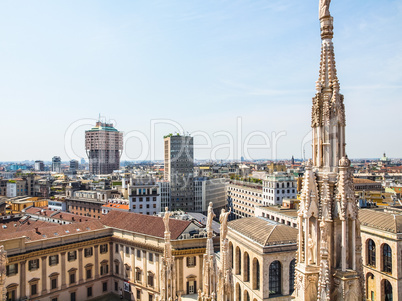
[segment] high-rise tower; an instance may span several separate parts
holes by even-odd
[[[171,134],[164,137],[164,176],[165,180],[170,182],[170,209],[173,210],[181,209],[185,211],[193,211],[195,206],[194,201],[194,183],[193,174],[194,162],[193,137],[182,135],[171,135]]]
[[[85,132],[86,141],[85,146],[89,160],[89,170],[91,174],[109,174],[120,168],[120,158],[123,147],[123,134],[113,127],[113,124],[109,124],[98,121],[95,127]]]
[[[339,92],[339,85],[336,69],[333,42],[333,19],[329,12],[330,0],[319,0],[319,14],[322,44],[319,78],[316,84],[316,94],[313,100],[312,114],[313,144],[313,160],[306,163],[306,170],[303,183],[298,219],[299,234],[296,273],[296,287],[295,294],[296,300],[363,300],[364,282],[361,253],[360,225],[358,219],[358,208],[353,189],[352,174],[350,162],[345,153],[345,111],[343,101],[343,96]]]
[[[61,171],[61,158],[58,156],[54,156],[52,159],[52,172],[60,173]]]

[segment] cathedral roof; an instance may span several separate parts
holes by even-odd
[[[371,209],[360,209],[359,212],[359,219],[362,226],[366,226],[393,233],[402,233],[402,215],[398,214],[394,214],[389,212],[379,211]]]
[[[261,245],[266,246],[271,246],[276,245],[297,243],[297,238],[298,230],[289,226],[284,225],[280,224],[257,217],[252,217],[248,218],[244,218],[232,221],[228,223],[228,227],[233,230],[247,237]]]

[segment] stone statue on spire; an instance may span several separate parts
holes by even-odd
[[[162,258],[162,267],[160,271],[161,275],[161,292],[160,301],[176,300],[176,287],[175,285],[176,281],[175,258],[172,254],[171,239],[171,233],[169,229],[169,223],[170,217],[172,213],[168,211],[168,207],[165,207],[165,213],[163,219],[165,227],[164,238],[164,252]]]
[[[331,0],[320,0],[319,5],[319,16],[320,20],[321,18],[330,16],[330,14],[329,9]]]
[[[229,242],[227,238],[228,226],[228,217],[231,212],[231,208],[227,213],[223,208],[219,218],[221,224],[220,227],[220,251],[221,265],[218,272],[217,297],[217,301],[223,301],[232,300],[233,290],[232,270],[229,263]]]
[[[213,211],[213,205],[211,201],[209,204],[208,210],[207,221],[206,225],[207,233],[212,233],[212,222],[214,217],[216,216]]]
[[[165,213],[163,219],[165,227],[165,232],[170,232],[169,227],[169,222],[170,216],[174,215],[173,214],[173,213],[168,211],[168,207],[165,207]]]
[[[221,213],[219,219],[221,224],[220,229],[220,240],[223,241],[226,239],[228,229],[227,226],[228,216],[229,216],[231,212],[231,207],[227,213],[224,208],[223,210],[222,208]]]
[[[213,219],[215,216],[212,205],[213,206],[212,202],[209,203],[208,211],[206,227],[207,233],[207,240],[206,251],[203,257],[203,288],[202,301],[209,301],[216,299],[215,293],[217,290],[217,280],[218,271],[213,245],[213,234],[212,225]]]

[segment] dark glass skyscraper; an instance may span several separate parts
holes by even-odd
[[[194,187],[193,172],[194,164],[193,141],[193,137],[176,135],[169,135],[164,137],[164,174],[165,180],[170,181],[171,198],[170,200],[171,210],[181,209],[185,211],[194,211]]]

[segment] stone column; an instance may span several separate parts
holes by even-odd
[[[346,220],[342,220],[342,242],[341,263],[341,267],[342,271],[346,271],[346,249],[347,245],[346,236]]]
[[[155,254],[156,271],[155,275],[155,279],[156,281],[155,286],[156,290],[160,291],[160,258],[159,254]]]
[[[61,252],[61,289],[67,288],[66,287],[66,252]]]
[[[199,255],[199,261],[198,259],[199,265],[199,277],[197,278],[199,282],[198,287],[198,288],[202,289],[203,285],[203,255]]]
[[[305,261],[306,265],[309,265],[310,262],[309,257],[309,248],[308,244],[309,238],[309,219],[307,218],[305,218],[305,237],[304,242],[305,246],[304,251]]]
[[[115,273],[113,272],[114,266],[113,267],[114,264],[113,260],[114,256],[114,245],[111,241],[109,244],[109,275],[113,275]]]
[[[95,245],[94,247],[95,263],[95,279],[99,278],[99,252],[98,254],[99,245]]]
[[[179,291],[183,291],[183,279],[184,275],[183,270],[183,257],[180,257],[178,261],[179,268],[178,273],[178,278],[179,284],[178,289]]]
[[[20,298],[23,299],[26,297],[26,260],[24,260],[20,262]]]
[[[44,257],[41,257],[42,276],[41,278],[42,286],[42,295],[47,293],[47,260],[47,256],[42,256]]]
[[[148,273],[147,275],[147,256],[146,256],[147,254],[145,250],[142,251],[143,267],[143,272],[144,276],[143,285],[146,286],[147,286],[147,279],[148,281],[147,277]]]
[[[83,248],[79,248],[81,249],[78,249],[78,266],[79,282],[78,282],[79,284],[83,283]]]
[[[119,244],[120,263],[119,274],[124,278],[125,273],[124,260],[125,256],[124,255],[125,250],[125,246]]]
[[[299,221],[299,224],[298,222],[299,228],[299,244],[298,261],[299,263],[303,262],[303,257],[302,253],[303,253],[302,249],[303,239],[303,220],[302,216],[300,216],[298,217]],[[304,246],[304,250],[306,247],[307,246]]]
[[[352,265],[353,270],[356,270],[356,232],[356,226],[355,219],[353,219],[352,222],[352,256]]]
[[[131,259],[132,261],[132,282],[135,282],[135,263],[136,249],[132,248],[131,247],[132,255]]]

